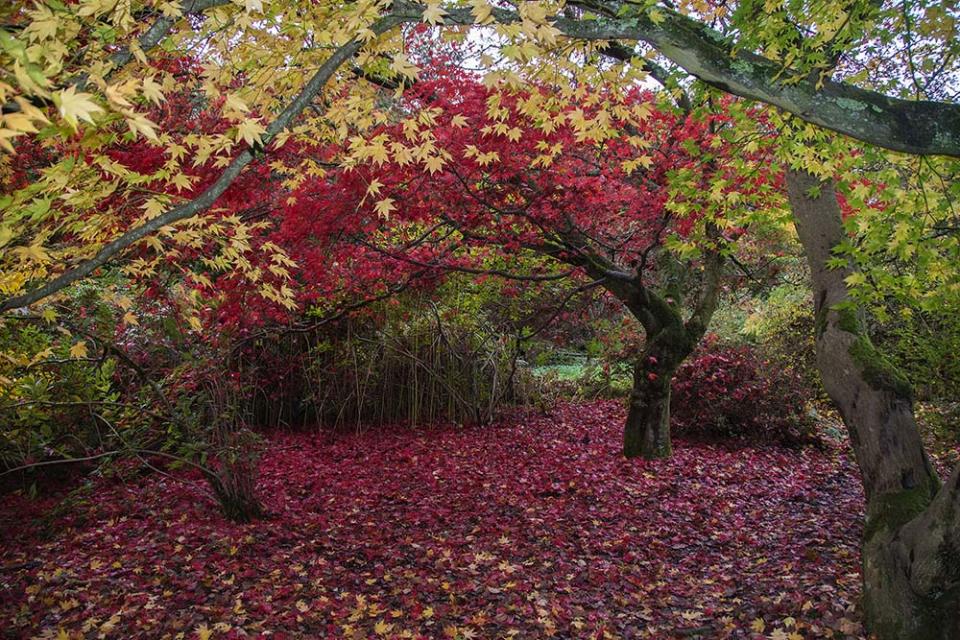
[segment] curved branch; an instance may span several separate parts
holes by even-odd
[[[729,93],[771,104],[814,124],[887,149],[921,155],[944,155],[960,157],[960,105],[942,102],[905,100],[828,79],[821,81],[815,73],[790,84],[781,81],[783,70],[777,62],[737,48],[738,44],[696,20],[662,8],[663,20],[655,25],[643,11],[626,4],[600,1],[581,4],[603,14],[604,19],[589,21],[558,20],[556,26],[568,36],[587,39],[619,39],[642,40],[694,76],[711,85]]]
[[[0,312],[32,304],[59,291],[69,285],[87,276],[108,262],[116,255],[133,244],[161,228],[201,213],[207,209],[224,193],[256,155],[255,148],[246,148],[235,157],[216,181],[197,197],[143,224],[128,231],[106,245],[92,258],[69,270],[35,290],[3,300],[0,304]],[[262,138],[264,147],[291,123],[313,99],[338,69],[358,52],[362,45],[359,40],[353,40],[339,47],[323,64],[302,90],[266,129]],[[402,23],[403,19],[393,16],[386,16],[371,26],[371,30],[379,35]]]
[[[563,17],[554,20],[554,26],[570,38],[586,40],[639,40],[647,43],[690,74],[723,91],[776,106],[806,121],[880,147],[918,155],[943,155],[960,157],[960,105],[942,102],[905,100],[812,75],[787,84],[780,79],[788,76],[777,62],[737,48],[737,43],[697,21],[672,10],[659,8],[661,19],[655,24],[641,7],[615,0],[577,0],[574,4],[602,16],[598,19],[588,20]],[[418,20],[424,6],[399,0],[394,5],[394,13],[410,20]],[[473,25],[474,18],[469,9],[450,7],[445,20],[448,24]],[[514,11],[495,9],[491,15],[499,23],[517,22],[520,18]]]

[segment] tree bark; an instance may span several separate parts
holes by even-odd
[[[810,266],[815,299],[817,360],[824,386],[843,417],[863,479],[867,514],[862,552],[864,589],[863,608],[868,629],[881,640],[960,639],[960,498],[958,468],[943,489],[926,453],[914,417],[910,385],[870,342],[844,281],[854,268],[827,269],[826,264],[834,249],[844,238],[841,215],[833,184],[801,171],[787,171],[787,189],[798,233]]]
[[[568,237],[540,251],[574,266],[581,267],[624,305],[643,327],[646,337],[644,351],[634,367],[634,379],[629,401],[627,419],[624,428],[623,453],[626,458],[642,457],[648,459],[668,458],[672,453],[670,430],[670,399],[672,378],[678,367],[693,351],[703,336],[718,302],[723,258],[719,251],[708,251],[704,257],[702,290],[688,319],[684,320],[680,307],[681,291],[673,291],[663,297],[642,282],[643,273],[625,270],[599,254],[585,252],[582,247],[586,244],[576,237]],[[720,231],[712,225],[708,232],[713,237]]]
[[[629,402],[628,413],[624,431],[624,456],[628,458],[641,457],[648,459],[669,458],[672,453],[670,426],[671,381],[678,367],[696,346],[699,336],[691,336],[679,319],[656,333],[648,333],[646,346],[634,368],[634,380]]]

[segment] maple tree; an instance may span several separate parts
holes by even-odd
[[[504,87],[489,89],[467,75],[442,75],[408,90],[396,110],[416,114],[397,125],[351,140],[346,168],[305,182],[292,197],[294,209],[311,211],[318,229],[356,217],[375,229],[364,245],[376,249],[388,260],[422,268],[487,273],[524,280],[563,277],[565,272],[522,275],[483,267],[488,254],[524,252],[545,255],[573,270],[565,274],[587,278],[586,287],[603,287],[637,318],[646,332],[643,352],[637,356],[631,405],[623,438],[626,456],[669,457],[670,382],[677,367],[690,354],[707,329],[724,276],[723,256],[733,250],[735,237],[745,230],[737,226],[765,207],[776,207],[780,201],[762,163],[727,136],[731,117],[722,113],[686,112],[655,103],[651,93],[635,92],[613,108],[610,120],[594,116],[595,105],[606,99],[601,90],[539,90],[515,93]],[[418,150],[430,144],[425,172],[416,161]]]
[[[952,3],[719,3],[523,3],[518,6],[351,3],[288,7],[280,2],[195,0],[189,2],[121,3],[90,0],[78,3],[9,3],[3,7],[0,144],[30,158],[46,154],[46,162],[11,170],[10,156],[3,157],[2,288],[4,311],[40,302],[128,253],[131,247],[165,229],[186,244],[213,241],[226,248],[220,266],[244,272],[247,227],[199,215],[218,204],[236,182],[264,170],[263,158],[291,141],[325,144],[379,124],[375,85],[364,79],[370,70],[400,77],[415,75],[399,26],[409,21],[455,26],[487,22],[503,42],[502,55],[523,68],[512,77],[528,79],[559,71],[588,84],[607,72],[594,53],[608,40],[642,41],[687,72],[720,89],[772,104],[799,118],[892,150],[960,156],[960,116],[951,82],[957,67],[956,6]],[[853,307],[847,286],[861,285],[862,271],[836,263],[832,248],[845,245],[833,182],[856,184],[833,160],[850,155],[808,127],[800,145],[785,144],[788,185],[797,218],[831,237],[801,234],[813,271],[821,320],[818,344],[824,377],[842,369],[852,374],[827,385],[848,421],[865,479],[871,521],[882,523],[868,530],[867,563],[880,569],[866,573],[870,622],[881,637],[914,637],[937,625],[956,637],[949,619],[956,607],[955,537],[958,471],[940,489],[916,431],[908,392],[874,351]],[[198,49],[209,58],[198,73],[203,96],[222,105],[226,128],[211,128],[190,139],[176,135],[179,122],[152,115],[179,81],[175,71],[153,64],[161,51],[180,53]],[[110,155],[123,135],[157,151],[165,167],[132,171]],[[948,209],[956,173],[954,160],[924,165],[948,184],[938,191],[939,214]],[[186,152],[210,160],[209,172],[193,186],[183,168]],[[882,409],[865,413],[849,402],[861,389]],[[918,199],[895,198],[903,216],[926,212]],[[905,570],[917,557],[927,581],[913,586]],[[903,534],[913,547],[896,556],[885,543]],[[294,305],[292,293],[281,285],[270,291],[280,304]],[[657,74],[652,61],[643,63],[639,49],[634,70]],[[617,95],[597,109],[596,118],[610,117]],[[443,162],[420,145],[427,167]],[[309,167],[301,157],[286,168],[295,174]],[[895,245],[912,247],[908,232]],[[144,184],[158,196],[144,201]],[[850,271],[827,272],[827,263]],[[128,203],[145,208],[135,216]]]
[[[208,209],[265,145],[283,143],[293,122],[325,87],[336,95],[338,86],[353,93],[345,108],[332,110],[333,121],[343,123],[368,119],[372,101],[353,75],[339,73],[340,67],[360,53],[361,64],[382,49],[393,61],[389,69],[398,76],[416,73],[400,46],[397,34],[377,39],[406,21],[439,24],[497,23],[497,32],[512,42],[503,51],[518,60],[528,61],[556,44],[558,35],[590,40],[632,39],[647,42],[695,75],[726,89],[770,102],[810,120],[892,148],[931,153],[955,153],[957,110],[947,103],[905,101],[822,77],[834,66],[837,55],[855,47],[860,34],[883,19],[897,19],[897,13],[866,2],[844,9],[827,4],[799,18],[785,9],[756,24],[751,2],[735,10],[694,3],[677,9],[614,3],[573,3],[574,13],[557,16],[559,6],[525,2],[517,12],[479,2],[470,8],[395,3],[387,9],[376,3],[352,4],[349,9],[322,6],[292,22],[281,8],[253,0],[242,9],[224,0],[199,0],[183,4],[165,3],[151,15],[155,21],[140,35],[132,7],[92,1],[73,8],[44,6],[28,12],[15,5],[10,10],[18,37],[4,30],[4,55],[15,82],[4,86],[4,139],[30,134],[50,119],[34,103],[57,105],[64,124],[74,128],[82,120],[97,128],[96,114],[104,114],[100,125],[122,118],[132,133],[155,138],[155,126],[129,102],[135,96],[158,101],[170,77],[118,80],[114,75],[129,73],[131,62],[146,64],[148,52],[160,44],[173,49],[201,42],[211,49],[228,48],[233,61],[250,55],[259,72],[238,75],[229,67],[208,66],[205,91],[216,96],[238,79],[245,84],[234,98],[236,124],[231,135],[197,141],[197,146],[224,155],[225,171],[204,192],[96,248],[97,255],[28,294],[5,300],[5,310],[40,300],[90,273],[133,243],[167,225]],[[940,14],[930,9],[918,20],[922,32],[950,62],[953,22],[939,30],[934,24]],[[683,13],[723,20],[746,35],[742,48]],[[330,124],[308,116],[305,130],[322,139],[331,131]],[[301,47],[296,33],[310,33],[323,22],[318,47]],[[87,44],[84,60],[64,66],[65,50]],[[793,20],[808,20],[817,38],[799,38]],[[77,87],[99,86],[106,100],[106,109]],[[324,61],[309,81],[301,71],[319,55]],[[265,125],[255,113],[278,112],[276,119]],[[184,16],[205,16],[196,32]],[[339,43],[332,56],[322,57],[325,42]],[[764,47],[767,57],[753,56],[741,49]],[[230,151],[237,141],[250,145],[230,159]],[[910,33],[910,12],[895,24]],[[269,42],[273,56],[260,56],[261,42]],[[948,71],[946,63],[928,73],[939,77]],[[284,27],[274,34],[269,23],[282,19]],[[293,63],[284,56],[287,49],[300,61]],[[105,60],[96,57],[99,51],[111,52]],[[815,69],[821,77],[804,80]],[[881,38],[879,50],[891,43]],[[284,99],[299,88],[296,98]],[[33,252],[42,263],[45,254]],[[910,121],[908,130],[898,123]]]

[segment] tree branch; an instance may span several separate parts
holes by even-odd
[[[828,79],[821,80],[815,73],[787,85],[782,78],[794,79],[777,62],[737,48],[737,43],[693,19],[666,8],[659,9],[662,20],[655,24],[642,8],[614,0],[577,0],[576,5],[601,15],[601,19],[587,20],[558,17],[553,25],[570,38],[586,40],[639,40],[647,43],[692,75],[723,91],[776,106],[806,121],[880,147],[913,154],[960,156],[960,105],[942,102],[905,100]],[[445,20],[448,24],[470,25],[475,21],[469,8],[450,7]],[[394,5],[394,13],[412,21],[419,19],[424,6],[399,0]],[[520,20],[514,11],[495,9],[492,15],[501,24]]]
[[[223,194],[255,156],[255,150],[247,147],[237,155],[216,181],[197,197],[145,223],[126,232],[105,246],[92,258],[69,270],[34,291],[0,301],[0,312],[32,304],[85,277],[108,262],[111,258],[137,241],[166,226],[204,212]],[[357,53],[362,45],[358,40],[353,40],[339,47],[323,64],[307,84],[267,128],[262,138],[264,147],[291,123],[313,99],[337,70]],[[371,28],[374,33],[381,34],[403,22],[402,18],[388,16],[377,21]]]
[[[941,102],[903,100],[841,82],[820,79],[816,73],[789,84],[782,82],[780,78],[789,77],[777,62],[737,48],[736,43],[697,21],[670,10],[660,9],[664,19],[655,25],[643,10],[614,0],[576,3],[604,15],[603,19],[591,21],[558,20],[556,26],[568,36],[586,39],[623,39],[644,41],[692,75],[713,86],[729,93],[771,104],[814,124],[887,149],[922,155],[945,155],[960,157],[960,105]]]

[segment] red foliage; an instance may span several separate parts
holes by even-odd
[[[224,522],[194,488],[158,475],[112,483],[102,479],[75,509],[53,519],[50,538],[36,536],[22,522],[23,498],[8,496],[2,500],[3,577],[0,618],[8,636],[56,635],[59,627],[76,637],[160,638],[209,630],[214,638],[264,637],[285,638],[531,638],[678,637],[698,628],[705,637],[765,637],[776,629],[806,637],[855,637],[860,629],[849,609],[858,597],[862,498],[853,464],[845,451],[784,450],[774,447],[732,450],[717,446],[679,442],[672,461],[626,461],[619,456],[623,410],[613,402],[557,408],[552,417],[518,417],[489,428],[400,431],[331,440],[321,435],[275,435],[263,463],[261,493],[271,518],[247,526]]]
[[[483,247],[509,258],[522,248],[534,248],[564,259],[573,249],[550,250],[559,244],[583,246],[629,268],[636,266],[644,253],[661,244],[670,233],[688,234],[707,202],[690,203],[691,213],[681,217],[667,210],[666,202],[682,203],[686,197],[670,191],[671,176],[684,170],[693,173],[705,193],[714,174],[725,176],[729,188],[748,198],[760,187],[766,188],[766,174],[747,180],[726,164],[734,149],[712,130],[722,128],[728,117],[722,113],[689,117],[656,107],[650,94],[639,92],[618,99],[618,109],[648,113],[639,126],[612,119],[615,136],[598,143],[578,129],[575,123],[595,117],[603,92],[598,90],[571,101],[554,118],[554,129],[543,131],[523,109],[530,96],[488,88],[472,77],[442,75],[416,85],[402,98],[409,111],[434,114],[432,126],[410,123],[387,126],[366,136],[391,152],[389,161],[374,159],[354,167],[307,180],[294,195],[296,203],[286,208],[278,245],[308,247],[300,251],[306,273],[319,273],[319,264],[329,264],[328,249],[320,239],[355,232],[368,232],[416,222],[425,228],[439,224],[463,232],[451,241],[413,242],[397,248],[397,261],[461,267],[477,259],[460,251],[464,246]],[[434,156],[447,157],[441,168],[426,169],[427,159],[415,159],[427,140]],[[396,206],[388,222],[376,211],[377,203],[388,197]],[[632,172],[624,168],[629,162],[640,162]],[[380,260],[361,268],[372,269]],[[367,190],[376,183],[375,195]]]
[[[797,372],[773,367],[748,346],[724,346],[712,335],[701,344],[694,356],[683,363],[676,373],[672,388],[671,412],[678,434],[724,439],[739,438],[754,440],[768,440],[789,444],[801,443],[810,438],[809,422],[804,413],[804,406],[809,397],[809,389],[805,389],[803,380]]]

